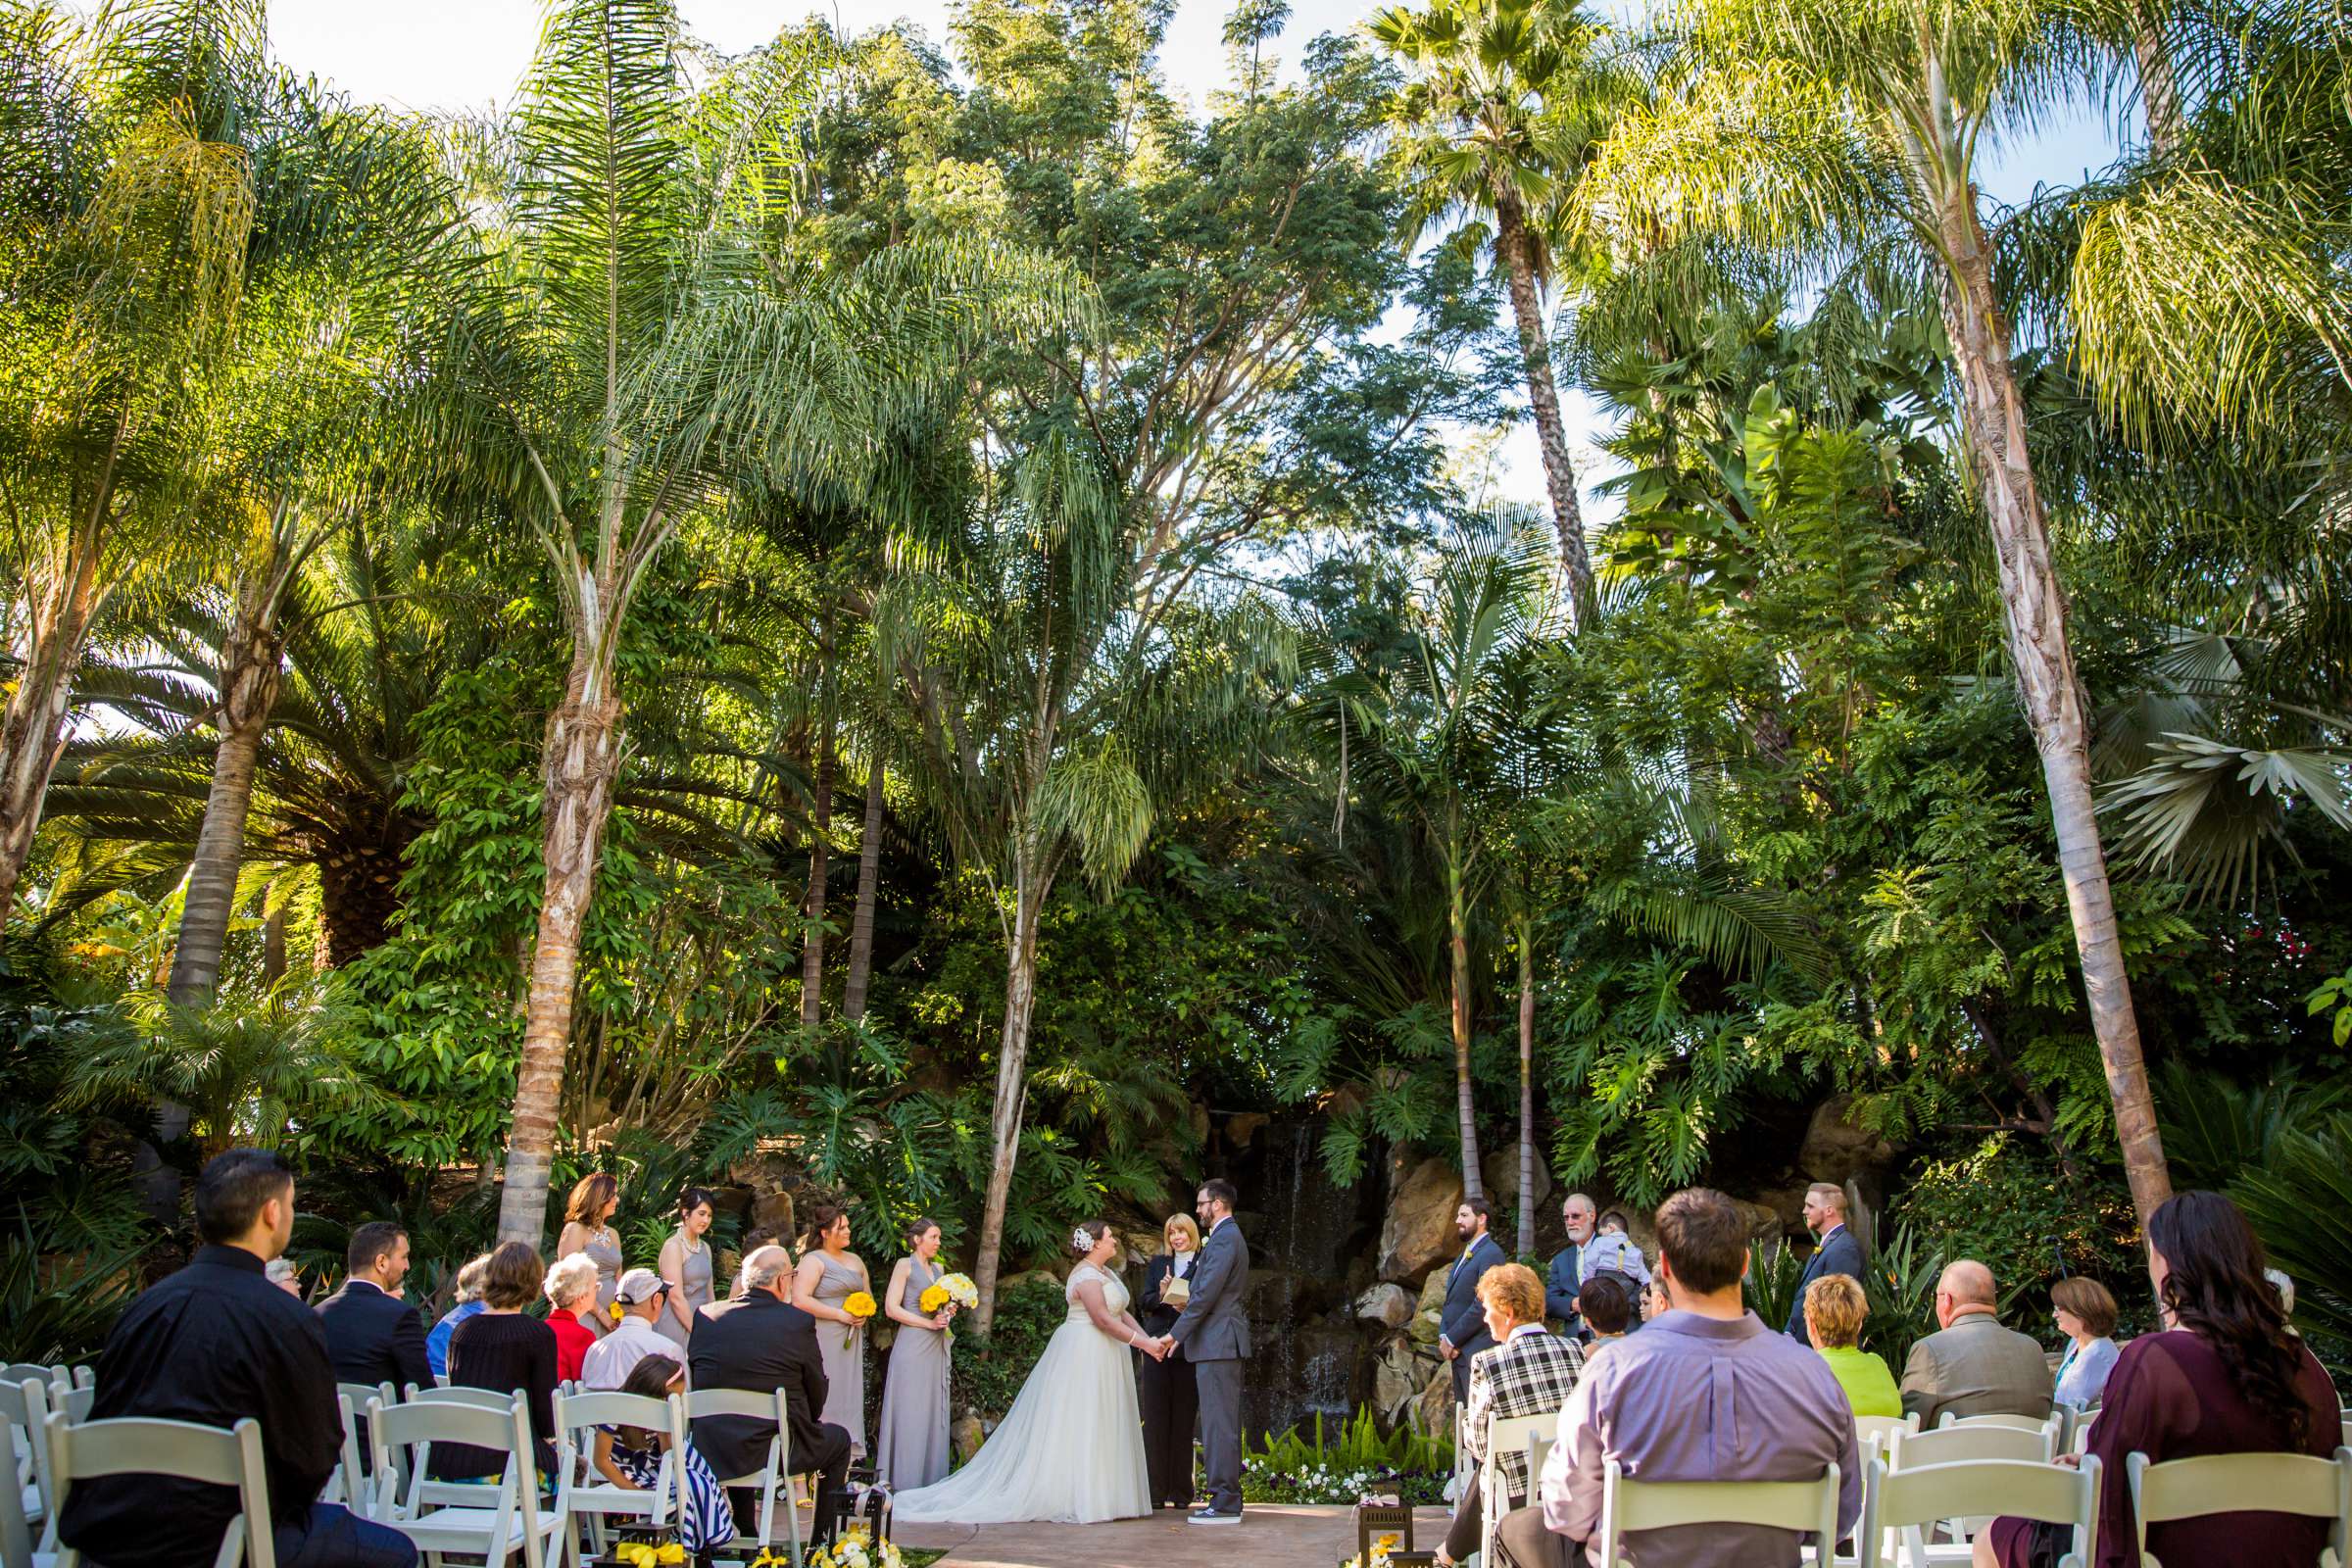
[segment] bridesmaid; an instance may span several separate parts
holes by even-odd
[[[713,1217],[712,1194],[696,1186],[683,1190],[678,1204],[679,1224],[661,1249],[658,1270],[668,1289],[668,1298],[656,1327],[682,1349],[686,1348],[698,1309],[713,1301],[713,1263],[706,1238]]]
[[[1162,1359],[1143,1357],[1140,1367],[1140,1396],[1152,1507],[1190,1508],[1195,1500],[1193,1444],[1198,1404],[1196,1369],[1179,1351]],[[1167,1220],[1163,1230],[1163,1251],[1150,1262],[1137,1315],[1147,1336],[1159,1337],[1173,1329],[1199,1260],[1200,1233],[1194,1218],[1178,1212]],[[1170,1289],[1182,1281],[1182,1290]]]
[[[620,1242],[609,1223],[618,1206],[618,1185],[615,1177],[606,1172],[595,1172],[582,1179],[571,1192],[566,1208],[566,1221],[560,1235],[555,1256],[559,1259],[585,1252],[596,1265],[598,1276],[594,1329],[600,1336],[611,1329],[610,1309],[614,1299],[623,1259]]]
[[[878,1476],[894,1492],[925,1488],[947,1477],[950,1458],[950,1341],[947,1331],[957,1309],[952,1301],[931,1315],[922,1312],[919,1298],[945,1272],[936,1261],[943,1241],[939,1224],[925,1217],[912,1222],[905,1234],[911,1253],[896,1263],[884,1299],[884,1310],[899,1327],[888,1361],[876,1447]]]
[[[862,1457],[867,1450],[862,1423],[865,1335],[862,1322],[842,1305],[854,1293],[871,1293],[870,1277],[863,1262],[849,1250],[853,1232],[847,1210],[832,1204],[819,1204],[811,1211],[811,1237],[795,1275],[794,1302],[819,1321],[817,1336],[829,1391],[820,1421],[841,1426],[851,1436],[853,1457]]]

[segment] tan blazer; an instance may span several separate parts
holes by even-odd
[[[1899,1388],[1905,1414],[1918,1413],[1922,1431],[1934,1430],[1946,1410],[1963,1417],[1995,1413],[2046,1419],[2052,1408],[2053,1377],[2040,1345],[2029,1336],[2003,1328],[1989,1311],[1961,1316],[1948,1328],[1920,1340],[1912,1348]]]

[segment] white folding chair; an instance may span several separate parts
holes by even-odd
[[[76,1390],[95,1389],[95,1369],[85,1364],[77,1364],[69,1368],[64,1366],[54,1366],[50,1369],[54,1383]]]
[[[2000,1460],[2031,1463],[2049,1463],[2053,1458],[2054,1425],[2045,1423],[2029,1432],[2000,1425],[1947,1427],[1926,1432],[1894,1431],[1888,1434],[1887,1459],[1892,1472],[1927,1465],[1982,1460]]]
[[[12,1484],[0,1486],[0,1563],[9,1568],[48,1568],[54,1557],[34,1552],[31,1529],[24,1508],[24,1488]]]
[[[1840,1477],[1838,1465],[1830,1464],[1818,1480],[1784,1482],[1636,1482],[1623,1479],[1619,1460],[1609,1460],[1606,1468],[1600,1524],[1600,1562],[1607,1568],[1630,1568],[1619,1549],[1623,1537],[1631,1533],[1677,1526],[1739,1523],[1813,1533],[1825,1559],[1837,1542]]]
[[[1885,1453],[1889,1446],[1894,1433],[1899,1431],[1908,1436],[1919,1432],[1919,1416],[1914,1413],[1900,1417],[1855,1416],[1857,1451],[1866,1459]]]
[[[2099,1415],[2099,1408],[2093,1406],[2076,1413],[2069,1422],[2070,1429],[2065,1451],[2078,1455],[2086,1453],[2091,1431]]]
[[[46,1384],[60,1381],[66,1369],[60,1366],[52,1366],[33,1363],[10,1363],[0,1370],[0,1382],[13,1386],[28,1380],[37,1380]]]
[[[1486,1436],[1486,1456],[1480,1471],[1482,1509],[1482,1551],[1486,1562],[1493,1563],[1493,1533],[1509,1509],[1510,1501],[1501,1463],[1504,1455],[1529,1453],[1533,1440],[1557,1432],[1560,1416],[1556,1410],[1518,1417],[1488,1417]],[[1531,1463],[1528,1474],[1530,1496],[1541,1474]]]
[[[1964,1417],[1947,1410],[1939,1419],[1936,1431],[2003,1429],[2029,1433],[2049,1432],[2052,1454],[2062,1451],[2068,1420],[2064,1406],[2054,1406],[2050,1415],[2040,1418],[2002,1414],[1989,1414]]]
[[[422,1388],[411,1383],[405,1387],[403,1402],[434,1404],[457,1404],[497,1411],[505,1411],[518,1396],[515,1391],[503,1392],[469,1386],[448,1385],[432,1388]]]
[[[50,1516],[54,1488],[45,1429],[53,1387],[44,1370],[37,1375],[0,1383],[0,1421],[5,1421],[10,1448],[9,1487],[16,1498],[17,1510],[29,1526],[43,1524]]]
[[[601,1552],[604,1517],[615,1516],[638,1520],[653,1528],[664,1527],[684,1512],[684,1490],[681,1459],[687,1440],[682,1401],[676,1396],[662,1399],[615,1393],[559,1394],[554,1396],[554,1418],[561,1468],[561,1501],[566,1524],[566,1552],[572,1562],[582,1562],[577,1525],[583,1514],[589,1518]],[[593,1465],[598,1431],[610,1425],[667,1433],[670,1440],[652,1489],[626,1489],[606,1481]]]
[[[2061,1558],[2057,1568],[2089,1568],[2096,1560],[2099,1463],[2091,1457],[2080,1467],[2005,1460],[1978,1460],[1927,1465],[1890,1473],[1884,1461],[1874,1460],[1866,1492],[1864,1518],[1856,1539],[1862,1568],[1892,1568],[1899,1560],[1916,1568],[1927,1560],[1925,1531],[1951,1518],[2002,1515],[2074,1527],[2074,1550]],[[1890,1548],[1889,1539],[1899,1532],[1905,1545],[1899,1553]],[[1973,1549],[1964,1539],[1957,1547],[1965,1553]]]
[[[784,1476],[789,1430],[787,1396],[781,1388],[768,1395],[729,1389],[690,1390],[684,1397],[684,1414],[688,1422],[711,1416],[734,1416],[774,1422],[776,1430],[760,1468],[741,1476],[716,1478],[726,1488],[760,1489],[756,1548],[766,1549],[773,1540],[778,1492]],[[787,1496],[784,1508],[790,1557],[796,1568],[804,1561],[798,1514]],[[738,1517],[736,1544],[747,1543]]]
[[[555,1508],[542,1512],[529,1420],[522,1400],[516,1397],[504,1412],[456,1401],[406,1401],[391,1406],[371,1399],[366,1413],[374,1467],[376,1505],[368,1512],[375,1521],[402,1532],[428,1557],[452,1552],[482,1557],[486,1568],[502,1568],[519,1551],[522,1568],[542,1568],[557,1558],[566,1530],[560,1493]],[[428,1481],[430,1450],[435,1443],[467,1445],[503,1453],[506,1462],[497,1481],[467,1486]],[[410,1474],[405,1491],[399,1488],[392,1457],[394,1450],[406,1450]]]
[[[321,1494],[320,1501],[345,1503],[354,1511],[364,1513],[372,1503],[368,1461],[368,1446],[362,1435],[363,1413],[371,1399],[389,1404],[397,1402],[394,1387],[388,1380],[375,1385],[340,1381],[336,1386],[342,1436],[338,1465]]]
[[[42,1549],[56,1549],[56,1568],[80,1568],[80,1552],[58,1543],[55,1526],[75,1482],[120,1475],[163,1476],[236,1488],[241,1510],[229,1520],[215,1558],[215,1568],[275,1568],[274,1545],[259,1422],[247,1416],[229,1430],[183,1422],[136,1418],[74,1422],[61,1412],[52,1412],[46,1426],[51,1469],[57,1489]]]
[[[96,1389],[88,1386],[64,1387],[52,1385],[50,1395],[52,1413],[61,1413],[71,1422],[78,1423],[88,1419],[94,1406]]]
[[[2149,1524],[2194,1517],[2261,1511],[2330,1520],[2329,1544],[2321,1558],[2322,1568],[2342,1568],[2352,1560],[2352,1446],[2339,1446],[2331,1459],[2278,1452],[2245,1452],[2151,1462],[2145,1453],[2134,1451],[2125,1459],[2136,1522],[2138,1557],[2143,1568],[2165,1568],[2146,1546]],[[2197,1568],[2194,1564],[2175,1564],[2171,1568]]]

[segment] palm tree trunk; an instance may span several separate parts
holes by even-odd
[[[1533,1061],[1536,1004],[1532,952],[1532,923],[1524,918],[1520,921],[1519,979],[1520,1139],[1518,1190],[1517,1254],[1523,1257],[1535,1254],[1536,1172],[1536,1134]]]
[[[270,611],[271,583],[267,576],[250,584],[231,622],[223,651],[219,740],[205,812],[187,881],[182,919],[167,994],[173,1004],[184,1006],[204,1005],[215,995],[233,909],[245,833],[263,738],[279,688],[282,642]]]
[[[854,1022],[863,1018],[871,974],[881,833],[885,805],[886,770],[877,756],[869,764],[860,840],[858,880],[850,937],[850,948],[843,1004],[843,1018]]]
[[[1015,910],[1010,931],[1004,1014],[992,1120],[992,1157],[974,1273],[978,1299],[975,1310],[975,1331],[987,1335],[993,1324],[1005,1215],[1017,1153],[1026,1088],[1026,1057],[1035,994],[1038,913],[1048,888],[1030,886],[1035,873],[1033,852],[1025,850],[1015,859]]]
[[[2158,156],[2169,156],[2179,148],[2182,132],[2178,80],[2164,34],[2158,0],[2142,0],[2133,7],[2133,46],[2150,147]]]
[[[9,919],[24,866],[28,858],[47,787],[66,741],[65,719],[72,698],[72,673],[78,663],[89,634],[99,554],[98,518],[106,509],[103,495],[89,514],[92,520],[75,538],[70,571],[42,593],[19,678],[0,712],[0,929]]]
[[[1939,236],[1947,265],[1941,290],[1943,314],[1953,348],[1973,464],[1994,539],[2009,643],[2019,693],[2042,759],[2060,862],[2092,1022],[2115,1109],[2118,1139],[2134,1204],[2142,1223],[2171,1193],[2094,809],[2085,707],[2071,651],[2067,606],[2056,576],[2047,520],[2029,456],[2024,399],[2014,374],[2009,327],[1994,291],[1990,259],[1971,186],[1964,183],[1929,188],[1936,200]]]
[[[1569,453],[1535,275],[1532,242],[1518,198],[1506,192],[1496,204],[1497,247],[1504,263],[1532,413],[1537,426],[1546,484],[1558,535],[1561,569],[1568,585],[1572,628],[1583,628],[1595,614],[1592,571],[1584,537],[1577,482]]]
[[[817,745],[808,874],[804,909],[805,932],[801,986],[801,1020],[804,1027],[814,1028],[820,1020],[821,1009],[829,857],[830,809],[836,761],[834,729],[829,711],[821,719]]]
[[[540,1246],[544,1239],[550,1173],[583,929],[620,758],[620,705],[609,678],[592,680],[585,650],[577,659],[565,701],[549,717],[543,768],[545,880],[499,1219],[498,1239]]]
[[[1484,1198],[1471,1068],[1469,1017],[1469,970],[1466,904],[1458,853],[1449,854],[1446,874],[1447,883],[1451,994],[1451,1033],[1454,1052],[1465,1201]]]

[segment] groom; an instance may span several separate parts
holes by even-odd
[[[1211,1494],[1208,1504],[1189,1514],[1190,1524],[1237,1524],[1242,1518],[1241,1394],[1244,1362],[1250,1352],[1249,1325],[1244,1305],[1250,1270],[1250,1250],[1233,1218],[1237,1191],[1223,1179],[1212,1179],[1200,1186],[1195,1209],[1205,1236],[1193,1277],[1189,1302],[1160,1345],[1169,1349],[1181,1346],[1196,1371],[1205,1474]]]

